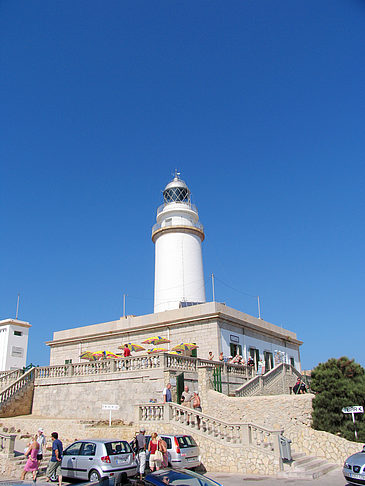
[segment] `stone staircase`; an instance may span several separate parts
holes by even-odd
[[[263,395],[271,395],[290,394],[299,376],[301,379],[301,374],[291,365],[285,363],[281,363],[264,375],[258,375],[246,382],[235,390],[235,397],[245,397]]]
[[[277,477],[285,478],[314,480],[324,475],[333,470],[341,468],[338,464],[334,464],[320,458],[313,456],[309,456],[302,452],[293,452],[292,455],[293,460],[289,463],[284,463],[284,468],[283,472],[279,473]]]
[[[21,474],[27,461],[27,457],[23,455],[18,455],[9,459],[9,468],[13,473],[13,477],[20,477]],[[51,451],[46,451],[43,455],[43,459],[41,463],[40,467],[38,471],[37,477],[45,477],[45,475],[48,463],[51,457]],[[28,479],[30,477],[28,472]]]
[[[30,413],[31,413],[33,396],[35,373],[35,368],[31,368],[31,369],[17,377],[16,376],[14,381],[7,375],[3,376],[2,379],[10,379],[11,382],[0,392],[0,417],[7,417]]]

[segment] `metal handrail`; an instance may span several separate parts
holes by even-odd
[[[161,213],[167,205],[171,206],[174,204],[188,206],[189,208],[190,209],[195,212],[198,213],[198,211],[196,205],[193,204],[188,202],[172,202],[168,203],[164,203],[160,205],[157,209],[157,215]]]
[[[191,224],[178,224],[166,223],[166,221],[162,227],[161,223],[156,223],[152,228],[152,234],[158,230],[173,227],[177,227],[192,228],[196,228],[203,232],[204,232],[204,228],[202,224],[200,222],[194,223],[196,222],[191,222]]]

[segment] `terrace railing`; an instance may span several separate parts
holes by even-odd
[[[301,377],[301,375],[291,364],[281,363],[267,373],[263,375],[258,375],[250,380],[246,383],[236,389],[235,394],[238,397],[251,396],[263,394],[274,384],[282,380],[282,392],[284,393],[286,389],[285,379],[285,375],[291,374],[296,377]]]
[[[92,375],[113,373],[118,372],[145,370],[149,369],[162,368],[164,362],[163,355],[155,355],[151,356],[141,356],[113,359],[103,359],[98,361],[77,363],[62,365],[57,365],[41,367],[37,367],[35,371],[37,379],[42,379],[63,377]]]
[[[175,424],[192,431],[196,431],[200,434],[208,438],[233,446],[240,447],[244,446],[251,447],[267,452],[280,461],[280,438],[283,434],[283,430],[271,430],[252,423],[228,423],[203,413],[174,403],[139,404],[138,408],[139,422],[144,424],[160,422],[169,423],[173,426]]]
[[[248,379],[250,376],[250,371],[245,366],[232,364],[226,364],[219,362],[190,357],[174,355],[166,353],[151,355],[141,355],[115,359],[104,359],[97,361],[76,363],[38,367],[35,368],[35,375],[36,379],[45,379],[74,376],[80,376],[144,370],[160,368],[166,370],[188,371],[197,372],[198,368],[202,366],[212,368],[220,367],[222,371],[234,375],[239,375]]]
[[[5,404],[9,400],[13,398],[17,393],[32,382],[34,381],[35,373],[35,368],[32,368],[23,374],[16,380],[4,389],[0,394],[0,411],[3,404]]]
[[[11,371],[3,372],[0,375],[0,391],[2,390],[18,379],[23,373],[23,370],[19,369]]]

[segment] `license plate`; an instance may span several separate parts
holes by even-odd
[[[364,475],[352,473],[348,473],[348,476],[354,479],[360,479],[364,480],[365,479]]]
[[[128,458],[126,457],[124,458],[117,458],[116,460],[116,464],[121,464],[127,461]]]
[[[187,458],[187,461],[190,462],[195,462],[196,460],[196,458],[194,457],[190,458]]]

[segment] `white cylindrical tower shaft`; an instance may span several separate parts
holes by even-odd
[[[174,179],[166,187],[163,193],[164,197],[164,204],[157,209],[157,221],[152,230],[152,239],[155,244],[155,280],[154,313],[205,302],[205,288],[201,244],[204,239],[203,227],[200,223],[196,207],[191,204],[190,192],[184,181],[176,174]]]

